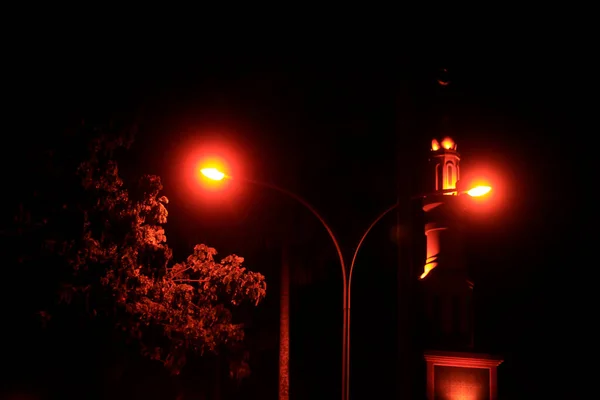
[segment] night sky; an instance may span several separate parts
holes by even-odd
[[[5,143],[5,171],[21,171],[7,179],[18,191],[9,195],[7,214],[14,215],[17,205],[33,191],[40,170],[36,160],[43,147],[68,153],[70,128],[85,122],[130,121],[137,125],[136,141],[122,163],[125,178],[151,173],[161,175],[170,204],[167,237],[177,257],[183,258],[198,241],[216,247],[221,255],[235,253],[244,256],[248,268],[266,273],[269,287],[266,301],[254,312],[249,336],[256,351],[252,354],[253,376],[232,395],[271,399],[277,396],[278,274],[277,239],[282,230],[298,239],[293,254],[291,387],[297,398],[336,398],[340,386],[341,277],[333,247],[321,226],[303,208],[278,194],[251,186],[238,188],[230,195],[192,190],[184,172],[189,155],[207,143],[221,145],[237,157],[237,174],[282,186],[302,196],[318,209],[340,237],[346,254],[352,251],[364,229],[382,211],[396,201],[398,181],[404,194],[427,191],[424,174],[431,138],[438,137],[441,115],[449,116],[450,129],[462,156],[462,172],[486,173],[499,183],[494,202],[469,212],[467,261],[476,271],[477,346],[481,351],[503,355],[506,361],[499,369],[500,393],[511,399],[562,391],[564,386],[548,387],[548,381],[566,380],[562,360],[578,357],[561,350],[558,359],[552,352],[570,342],[584,309],[572,307],[579,265],[573,255],[583,231],[575,228],[575,200],[565,188],[576,183],[576,139],[585,136],[576,115],[582,98],[576,58],[563,67],[550,62],[558,52],[550,46],[459,50],[449,48],[409,53],[384,43],[373,46],[326,43],[316,46],[204,45],[200,40],[195,47],[157,46],[154,41],[137,40],[119,45],[65,44],[58,49],[43,45],[23,70],[27,77],[14,99],[17,121]],[[57,389],[64,397],[89,398],[67,393],[67,384],[87,393],[102,384],[103,352],[127,347],[102,330],[71,328],[50,334],[35,328],[31,311],[51,300],[51,289],[34,296],[24,287],[6,291],[7,299],[28,297],[26,306],[8,306],[22,301],[3,302],[15,324],[7,324],[12,368],[6,379],[14,389],[30,387],[43,394]],[[391,234],[396,220],[390,216],[374,229],[358,260],[353,297],[352,390],[354,398],[381,397],[394,393],[396,376],[396,250]],[[121,396],[169,396],[171,382],[161,369],[133,357],[123,373],[131,377]],[[179,383],[190,386],[204,371],[192,364]],[[440,68],[448,68],[450,84],[442,88],[437,82]],[[8,264],[12,278],[29,276]],[[32,276],[32,288],[44,287],[39,277]],[[35,67],[35,60],[45,60],[42,67]]]

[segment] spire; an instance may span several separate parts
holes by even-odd
[[[430,183],[432,180],[432,184],[429,190],[436,191],[440,191],[450,189],[456,189],[460,176],[460,155],[457,150],[457,144],[450,136],[440,137],[441,140],[434,138],[431,144],[431,150],[429,160],[431,168],[430,171]],[[449,191],[448,195],[457,194]]]
[[[452,127],[450,115],[451,115],[451,82],[449,73],[447,68],[441,68],[438,72],[436,79],[437,83],[436,104],[437,108],[436,112],[438,121],[436,136],[442,137],[450,136],[451,138],[454,134]]]
[[[441,68],[439,71],[437,79],[438,84],[442,87],[445,87],[449,85],[450,81],[448,71],[446,68]]]

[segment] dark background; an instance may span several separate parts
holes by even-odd
[[[467,260],[476,272],[477,323],[476,342],[482,351],[500,354],[506,359],[499,369],[500,392],[506,399],[561,392],[569,372],[562,362],[576,359],[575,350],[581,343],[571,339],[580,328],[584,307],[576,307],[574,283],[579,267],[572,249],[582,246],[573,211],[576,202],[565,188],[576,184],[581,175],[576,149],[585,137],[580,117],[584,101],[577,51],[556,48],[550,38],[536,46],[471,47],[462,49],[442,46],[419,52],[401,50],[384,41],[330,41],[301,46],[288,42],[268,46],[258,40],[167,42],[140,33],[132,39],[109,41],[101,36],[79,40],[39,39],[24,56],[12,63],[18,71],[10,85],[14,121],[5,138],[7,182],[19,189],[11,197],[9,213],[34,184],[37,150],[45,147],[69,149],[68,129],[84,119],[102,121],[112,118],[134,121],[139,127],[134,146],[123,161],[123,174],[131,178],[144,173],[160,174],[170,201],[167,235],[177,257],[185,257],[195,243],[208,243],[222,254],[243,254],[248,268],[266,273],[269,286],[267,301],[254,312],[250,329],[252,377],[240,387],[226,383],[222,393],[251,398],[277,398],[278,238],[282,231],[296,239],[293,253],[291,388],[294,398],[338,396],[340,371],[341,277],[333,248],[323,229],[306,210],[278,194],[253,187],[236,188],[235,197],[191,191],[182,174],[188,153],[204,143],[224,143],[244,160],[240,172],[252,178],[273,182],[303,196],[320,211],[338,234],[348,255],[372,219],[396,200],[398,181],[404,193],[423,191],[430,140],[437,136],[442,113],[450,116],[452,132],[463,158],[462,171],[491,171],[500,181],[497,207],[469,214]],[[116,360],[107,354],[129,354],[128,362],[118,361],[123,384],[115,389],[125,398],[169,396],[173,384],[193,388],[197,382],[214,381],[211,369],[193,363],[175,384],[158,366],[135,358],[135,351],[111,338],[110,329],[73,326],[49,333],[36,329],[30,313],[52,293],[33,275],[33,283],[6,290],[10,373],[5,380],[15,386],[80,398],[97,396]],[[397,376],[397,259],[393,235],[395,219],[390,216],[374,229],[360,256],[354,278],[352,333],[352,392],[354,398],[381,397],[395,393]],[[448,68],[450,85],[442,89],[436,81],[441,67]],[[11,280],[29,275],[9,265]],[[417,268],[422,264],[418,239],[415,248]],[[557,54],[570,61],[559,66]],[[23,297],[29,299],[21,311]]]

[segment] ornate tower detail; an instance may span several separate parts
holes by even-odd
[[[434,138],[432,141],[430,163],[433,169],[433,173],[434,183],[431,189],[434,191],[440,191],[450,189],[456,189],[460,176],[460,155],[457,151],[457,145],[450,137],[446,137],[440,142]]]

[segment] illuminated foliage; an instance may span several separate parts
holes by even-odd
[[[84,215],[82,239],[72,243],[69,262],[74,272],[75,282],[66,289],[62,297],[68,298],[74,293],[85,293],[94,306],[93,314],[104,309],[116,314],[119,326],[138,340],[145,355],[162,362],[176,374],[185,362],[187,351],[216,351],[221,345],[237,345],[244,336],[243,326],[234,322],[230,307],[248,301],[257,306],[266,293],[266,285],[263,275],[246,270],[243,266],[243,258],[233,255],[216,260],[216,250],[202,244],[195,246],[192,254],[184,262],[174,263],[163,226],[167,221],[167,198],[161,195],[162,186],[159,176],[144,175],[137,186],[128,189],[120,177],[118,167],[112,156],[113,151],[122,145],[120,141],[103,138],[93,143],[90,159],[79,166],[79,174],[85,193],[85,201],[81,207]],[[243,358],[231,372],[243,376],[249,371]]]

